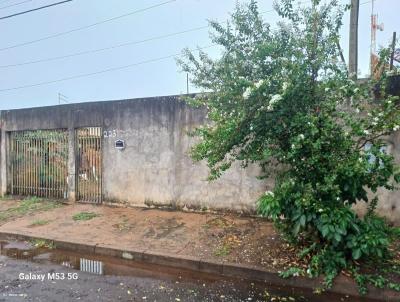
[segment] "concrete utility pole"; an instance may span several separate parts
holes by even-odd
[[[358,65],[358,29],[359,7],[359,0],[351,0],[350,24],[349,45],[349,75],[353,78],[357,79]]]
[[[394,69],[393,68],[394,59],[394,55],[396,48],[395,50],[396,44],[396,32],[393,32],[392,49],[390,60],[390,70]]]
[[[187,73],[186,81],[187,79],[186,83],[187,89],[187,94],[189,94],[189,74]]]

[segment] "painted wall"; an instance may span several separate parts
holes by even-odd
[[[230,209],[238,211],[254,211],[258,196],[273,186],[273,181],[262,181],[256,178],[260,169],[255,165],[243,170],[237,163],[219,179],[210,183],[206,181],[208,171],[205,163],[194,163],[187,153],[195,140],[186,134],[197,126],[205,122],[205,110],[191,108],[181,102],[177,96],[169,96],[142,99],[85,103],[5,111],[1,111],[1,136],[0,161],[1,167],[0,180],[2,194],[6,193],[7,188],[6,159],[7,132],[21,130],[54,129],[68,129],[70,136],[70,161],[69,168],[70,198],[74,199],[74,183],[75,175],[73,139],[74,129],[81,127],[102,127],[104,132],[103,161],[103,188],[104,200],[109,202],[124,203],[135,206],[143,206],[147,204],[166,205],[174,205],[200,208],[207,207],[218,209]],[[400,224],[400,191],[394,192],[382,191],[378,211],[391,221]],[[388,151],[395,155],[396,160],[400,164],[400,133],[390,136]],[[114,141],[121,138],[127,144],[124,151],[115,150]],[[365,213],[365,206],[361,202],[356,208],[361,213]]]

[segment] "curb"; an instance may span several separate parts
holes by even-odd
[[[246,265],[211,261],[195,257],[181,255],[179,256],[146,250],[125,250],[113,248],[97,244],[93,245],[66,241],[48,238],[33,236],[25,234],[6,232],[0,232],[0,238],[3,239],[9,237],[19,240],[28,241],[34,239],[52,241],[57,248],[69,251],[84,253],[89,253],[100,256],[106,256],[147,263],[166,266],[222,276],[239,278],[251,281],[261,281],[269,285],[281,287],[289,287],[311,291],[320,285],[322,280],[321,278],[313,279],[302,277],[283,279],[277,273]],[[326,291],[329,293],[343,295],[347,295],[354,298],[359,298],[378,301],[400,301],[400,293],[385,289],[378,289],[374,287],[369,287],[367,295],[363,296],[359,295],[357,287],[353,280],[343,275],[339,275],[335,280],[333,287]]]

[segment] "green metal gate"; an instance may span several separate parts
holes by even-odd
[[[19,131],[10,133],[10,149],[9,164],[11,176],[10,178],[11,184],[10,193],[14,195],[36,196],[41,197],[63,199],[67,198],[67,181],[68,171],[67,167],[68,161],[68,133],[64,130],[39,130],[35,131]]]
[[[77,156],[76,165],[77,173],[76,182],[77,200],[81,202],[96,203],[102,203],[102,129],[99,127],[88,127],[86,128],[82,128],[76,129],[76,158]]]

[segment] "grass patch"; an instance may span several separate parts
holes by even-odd
[[[42,226],[47,224],[50,223],[50,220],[36,219],[38,220],[33,221],[30,226]]]
[[[6,195],[2,197],[0,197],[0,201],[4,201],[13,200],[14,198],[14,197],[10,195]]]
[[[116,228],[120,231],[130,231],[133,227],[133,225],[129,223],[129,219],[128,218],[124,218],[122,222],[117,224],[115,224],[112,226]]]
[[[101,215],[98,214],[93,212],[81,212],[76,214],[72,217],[74,221],[81,221],[90,220]]]
[[[231,252],[231,245],[229,244],[224,244],[221,246],[214,252],[215,256],[223,257],[229,255]]]
[[[4,222],[24,216],[28,214],[32,214],[38,212],[46,211],[60,207],[62,204],[54,201],[48,200],[43,200],[39,198],[35,197],[31,197],[25,199],[21,201],[15,201],[16,205],[4,211],[0,212],[0,223],[4,223]]]
[[[43,248],[52,249],[56,248],[56,247],[53,241],[41,239],[34,239],[30,241],[32,245],[36,247],[37,248]]]
[[[208,229],[213,227],[225,229],[226,228],[232,227],[234,224],[234,223],[222,217],[216,217],[212,219],[206,222],[207,223],[202,226],[207,229]]]

